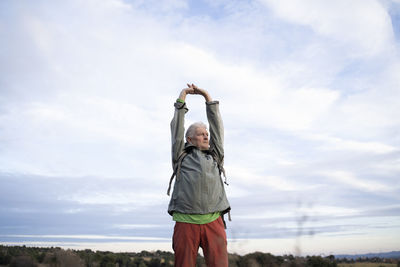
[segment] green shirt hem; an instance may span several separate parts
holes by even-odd
[[[174,212],[173,215],[173,220],[177,222],[181,222],[195,224],[206,224],[212,222],[216,220],[220,217],[220,212],[211,213],[207,214],[183,214],[185,213]]]

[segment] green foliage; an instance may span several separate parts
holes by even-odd
[[[161,260],[158,258],[152,258],[149,262],[147,266],[150,267],[161,267]]]
[[[158,250],[154,252],[142,251],[138,253],[116,253],[105,251],[93,251],[89,249],[83,250],[64,250],[60,248],[40,248],[21,246],[4,246],[0,245],[0,266],[17,267],[21,266],[26,267],[66,267],[70,266],[79,267],[161,267],[170,267],[174,266],[174,254],[170,252],[166,252]],[[343,259],[338,260],[332,255],[325,257],[318,256],[296,257],[292,255],[275,256],[269,253],[255,252],[243,256],[235,254],[228,254],[229,267],[255,267],[260,266],[273,267],[277,266],[282,267],[337,267],[338,263],[347,264],[362,264],[371,266],[396,266],[400,267],[399,259],[363,258],[358,259],[358,261]],[[197,262],[198,267],[206,266],[203,256],[198,255]]]
[[[3,249],[0,249],[0,265],[6,265],[10,264],[12,257],[5,248],[1,248]]]
[[[32,257],[25,255],[20,255],[22,256],[17,256],[13,258],[10,264],[10,267],[37,267],[37,266],[36,262],[32,259]]]
[[[309,267],[336,267],[337,265],[336,261],[331,256],[324,258],[320,256],[310,256],[312,257],[307,257],[306,266]]]
[[[280,260],[276,257],[269,253],[256,252],[254,253],[248,254],[242,257],[239,262],[239,266],[267,266],[271,267],[280,266]]]
[[[106,253],[108,254],[103,255],[100,262],[100,267],[115,267],[116,259],[115,255],[111,253]]]
[[[84,266],[87,267],[94,267],[95,265],[95,259],[96,255],[95,252],[94,252],[89,249],[87,249],[83,251],[78,251],[76,252],[79,256],[84,262]]]

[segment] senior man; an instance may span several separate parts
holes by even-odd
[[[225,173],[223,167],[224,152],[223,145],[224,134],[223,125],[219,110],[219,101],[213,101],[207,91],[199,88],[193,84],[188,84],[188,88],[182,90],[175,104],[175,112],[171,125],[173,173],[168,190],[168,195],[171,188],[172,179],[176,176],[174,188],[167,212],[172,216],[175,223],[173,238],[173,247],[175,254],[175,266],[184,267],[195,266],[199,247],[202,248],[207,266],[228,267],[227,243],[223,215],[229,212],[231,208],[227,199],[221,175]],[[210,138],[205,124],[200,122],[190,125],[184,137],[184,117],[188,109],[186,105],[186,98],[188,94],[204,96],[206,103],[206,111],[210,132]]]

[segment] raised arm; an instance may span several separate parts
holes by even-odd
[[[184,149],[185,140],[184,135],[184,119],[185,113],[189,110],[186,106],[185,100],[187,94],[193,94],[194,90],[191,88],[186,88],[181,91],[177,100],[174,104],[175,108],[174,116],[170,124],[171,131],[171,135],[172,149],[171,148],[173,168],[177,160],[180,155]]]
[[[210,150],[215,152],[221,161],[223,161],[224,155],[224,150],[223,146],[224,140],[224,133],[223,122],[219,110],[219,101],[213,101],[210,95],[205,89],[198,88],[195,84],[187,85],[194,90],[194,94],[198,94],[203,96],[206,101],[206,109],[207,117],[209,125],[210,137]]]

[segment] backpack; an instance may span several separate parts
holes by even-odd
[[[176,161],[173,162],[174,168],[169,182],[169,186],[167,191],[167,195],[169,196],[173,179],[176,177],[176,179],[179,179],[179,175],[182,162],[185,157],[192,151],[193,147],[186,147],[181,153],[178,157]],[[227,186],[228,185],[225,170],[223,166],[223,158],[221,159],[218,157],[214,151],[208,151],[207,153],[211,155],[216,162],[219,170],[219,174],[224,176],[224,182]],[[225,230],[227,228],[224,216],[226,214],[222,213],[221,215]],[[228,213],[228,220],[231,221],[230,208],[226,213]]]
[[[186,147],[181,153],[178,157],[176,161],[173,162],[173,166],[174,166],[172,175],[169,182],[169,186],[167,191],[167,195],[169,196],[173,179],[176,177],[176,179],[179,179],[179,175],[182,162],[185,157],[190,153],[193,148],[194,147]],[[224,176],[224,182],[227,186],[228,185],[225,170],[223,166],[223,158],[221,159],[218,157],[214,151],[208,151],[207,153],[211,155],[216,162],[219,170],[219,174]]]

